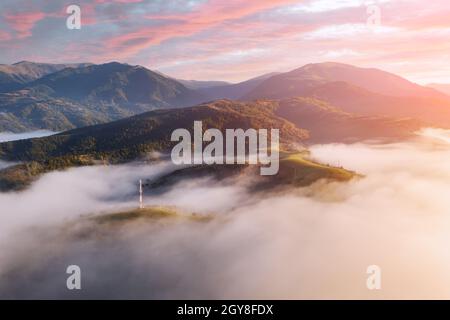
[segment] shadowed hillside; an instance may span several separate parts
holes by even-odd
[[[76,129],[48,137],[9,142],[0,144],[0,157],[7,160],[28,161],[45,161],[57,157],[80,156],[87,156],[94,159],[106,159],[113,162],[133,160],[151,151],[165,151],[175,144],[169,140],[174,129],[185,128],[192,132],[194,121],[203,120],[203,129],[216,128],[225,133],[225,129],[240,128],[244,129],[252,128],[256,129],[263,128],[267,129],[274,128],[280,129],[280,139],[281,143],[300,142],[308,137],[307,131],[300,129],[290,122],[274,114],[276,103],[265,101],[250,103],[242,103],[225,100],[220,100],[215,102],[186,108],[165,110],[156,110],[129,118],[105,124]]]
[[[408,118],[393,118],[378,116],[361,116],[353,113],[345,112],[325,101],[316,98],[296,97],[298,98],[284,99],[279,101],[275,114],[289,120],[299,127],[306,129],[311,133],[307,143],[352,142],[366,140],[373,140],[396,141],[408,138],[414,135],[415,132],[426,125],[424,122]]]
[[[324,101],[312,98],[298,97],[278,101],[262,100],[246,103],[227,100],[221,100],[192,107],[162,110],[157,110],[109,123],[76,129],[47,137],[15,141],[0,144],[0,158],[4,160],[25,162],[1,171],[1,180],[4,188],[23,187],[35,177],[44,172],[75,166],[91,165],[101,163],[121,163],[148,158],[149,153],[154,151],[168,153],[176,143],[170,141],[171,133],[178,128],[187,128],[192,134],[194,121],[202,120],[204,129],[217,128],[223,132],[227,129],[240,128],[245,130],[250,128],[259,129],[275,128],[280,130],[280,143],[282,148],[287,150],[310,143],[347,142],[351,141],[374,140],[396,141],[411,137],[424,123],[409,119],[397,119],[373,116],[359,116],[345,112]],[[189,168],[189,172],[229,176],[238,172],[239,166],[220,168],[208,166],[200,169]],[[283,176],[282,182],[290,181],[291,177],[296,175],[296,171],[286,171],[289,166],[284,166],[277,177]],[[301,162],[301,169],[297,172],[304,172],[299,176],[307,182],[316,179],[305,179],[305,162]],[[314,169],[313,177],[327,175],[328,169],[322,172]],[[293,162],[282,162],[283,165]],[[278,178],[273,178],[272,183]]]
[[[0,131],[10,131],[17,132],[38,129],[46,129],[58,131],[107,122],[131,116],[158,108],[176,107],[193,105],[205,100],[203,96],[194,90],[189,89],[179,82],[142,67],[113,62],[101,65],[91,65],[74,68],[67,68],[44,76],[34,81],[28,83],[19,90],[6,92],[0,95]]]
[[[227,100],[223,100],[188,108],[152,111],[144,114],[106,124],[77,129],[52,136],[11,142],[0,144],[0,155],[3,159],[26,162],[1,171],[0,184],[4,190],[23,188],[36,177],[45,172],[75,166],[91,165],[105,161],[109,163],[117,163],[143,159],[152,151],[168,152],[175,143],[169,140],[174,129],[185,128],[193,132],[193,121],[202,120],[204,131],[208,128],[217,128],[223,132],[231,128],[280,129],[280,142],[283,149],[291,144],[297,145],[309,137],[308,132],[279,116],[291,102],[298,111],[307,102],[299,98],[279,103],[274,101],[259,101],[251,103],[240,103]],[[307,154],[282,152],[279,173],[272,177],[260,177],[258,183],[250,188],[262,191],[268,188],[285,185],[304,186],[324,178],[333,180],[344,181],[352,178],[354,174],[343,169],[335,168],[315,163],[307,159]],[[202,165],[178,170],[152,183],[153,187],[161,187],[185,178],[212,176],[219,180],[244,173],[259,176],[257,172],[258,166],[238,165]],[[346,114],[334,108],[323,106],[326,111],[344,117]],[[312,109],[320,108],[320,101],[311,101]],[[302,118],[309,122],[305,114],[294,114],[294,116]]]

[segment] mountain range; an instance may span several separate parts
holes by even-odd
[[[318,100],[330,107],[327,112],[339,110],[342,118],[344,113],[353,114],[345,120],[363,128],[366,117],[388,117],[392,123],[404,118],[412,118],[424,124],[445,127],[450,126],[450,97],[434,88],[420,86],[396,75],[376,69],[355,67],[350,65],[330,62],[307,65],[285,73],[275,72],[234,84],[218,81],[179,80],[143,67],[114,62],[96,65],[87,63],[77,64],[45,64],[29,62],[22,62],[12,65],[0,65],[0,131],[20,132],[41,129],[60,131],[109,122],[156,109],[178,108],[191,106],[219,99],[228,99],[242,101],[265,99],[276,101],[297,97],[308,98],[312,101]]]

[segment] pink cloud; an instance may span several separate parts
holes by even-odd
[[[93,25],[97,23],[98,22],[97,19],[96,15],[95,6],[94,4],[85,4],[80,6],[81,8],[81,17],[82,25]]]
[[[28,37],[32,35],[32,30],[36,23],[45,18],[46,14],[44,12],[40,12],[36,11],[37,12],[24,12],[12,14],[12,13],[4,14],[5,20],[12,29],[16,31],[18,38],[24,38]]]
[[[217,0],[211,0],[190,13],[186,14],[170,15],[150,15],[146,18],[152,20],[164,21],[165,23],[158,26],[144,27],[135,31],[123,34],[112,38],[106,41],[106,46],[109,51],[114,50],[116,57],[125,58],[132,56],[144,49],[172,38],[184,37],[189,36],[212,27],[231,20],[236,20],[258,12],[274,8],[279,6],[300,2],[297,0],[248,0],[244,2],[239,0],[231,0],[227,1]]]
[[[101,4],[108,3],[139,3],[143,1],[144,0],[95,0],[95,3]]]
[[[7,41],[11,39],[12,38],[10,34],[2,30],[0,30],[0,41]]]
[[[145,3],[125,5],[139,0],[98,0],[87,3],[80,0],[83,24],[97,24],[86,32],[80,33],[82,40],[56,47],[50,38],[33,45],[43,53],[49,47],[47,61],[88,61],[100,63],[115,60],[156,68],[170,75],[182,78],[241,80],[270,71],[286,71],[307,63],[331,60],[364,66],[374,66],[415,79],[443,78],[450,73],[450,68],[447,63],[450,56],[450,19],[450,2],[446,0],[434,0],[424,5],[422,0],[396,1],[380,1],[382,19],[381,32],[373,32],[366,27],[367,14],[365,5],[334,8],[323,8],[319,11],[309,11],[299,6],[302,0],[214,0],[188,7],[188,12],[170,11],[179,0],[152,7],[158,13],[150,14]],[[11,14],[8,24],[17,26],[0,34],[0,39],[8,39],[21,33],[22,37],[29,34],[40,18],[30,14],[12,20]],[[9,41],[3,43],[3,55],[7,57],[21,56],[24,60],[30,53],[24,52],[19,38],[14,44]],[[58,5],[58,16],[46,12],[46,17],[55,17],[64,21],[63,5]],[[12,48],[18,46],[15,54]]]

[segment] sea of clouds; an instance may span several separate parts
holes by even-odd
[[[173,205],[190,212],[214,216],[210,221],[177,220],[172,223],[147,222],[111,227],[79,222],[86,214],[95,214],[137,206],[137,181],[142,178],[151,179],[174,169],[172,164],[84,167],[45,175],[25,191],[14,193],[0,193],[0,298],[151,298],[166,299],[187,298],[220,299],[339,298],[450,298],[450,253],[448,249],[450,224],[450,147],[448,131],[428,129],[415,139],[407,142],[390,144],[367,143],[316,145],[311,148],[312,156],[322,162],[341,166],[362,173],[364,177],[345,183],[319,183],[304,189],[274,195],[247,193],[243,179],[219,181],[201,178],[181,182],[162,194],[145,193],[146,205]],[[66,287],[66,267],[73,264],[80,265],[82,272],[82,290],[69,292]],[[371,291],[366,288],[367,268],[377,264],[382,270],[382,290]],[[72,232],[79,227],[83,232]]]

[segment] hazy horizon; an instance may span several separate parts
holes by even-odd
[[[141,66],[158,73],[163,75],[177,80],[192,81],[196,81],[215,82],[213,81],[221,82],[225,82],[229,84],[236,84],[260,77],[270,74],[276,73],[280,73],[289,72],[294,70],[305,66],[309,64],[319,64],[332,63],[349,65],[355,67],[369,69],[373,68],[369,66],[364,67],[350,63],[343,63],[335,61],[326,61],[311,63],[307,63],[303,65],[286,70],[282,71],[275,70],[262,74],[257,74],[248,78],[246,78],[240,81],[229,81],[222,79],[183,79],[177,78],[169,74],[164,73],[159,70],[137,64],[135,65],[124,62],[113,60],[109,61],[101,62],[95,64],[120,63],[135,66]],[[450,85],[450,81],[447,83],[440,83],[436,82],[424,83],[415,82],[399,74],[392,73],[405,79],[413,83],[416,83],[422,86],[441,85]],[[17,64],[22,62],[39,63],[47,64],[49,62],[35,61],[22,60],[9,64],[0,64],[1,65],[12,65]],[[61,62],[61,64],[73,64],[92,63],[88,61],[69,61],[67,62]],[[374,68],[379,70],[389,72],[378,68]]]

